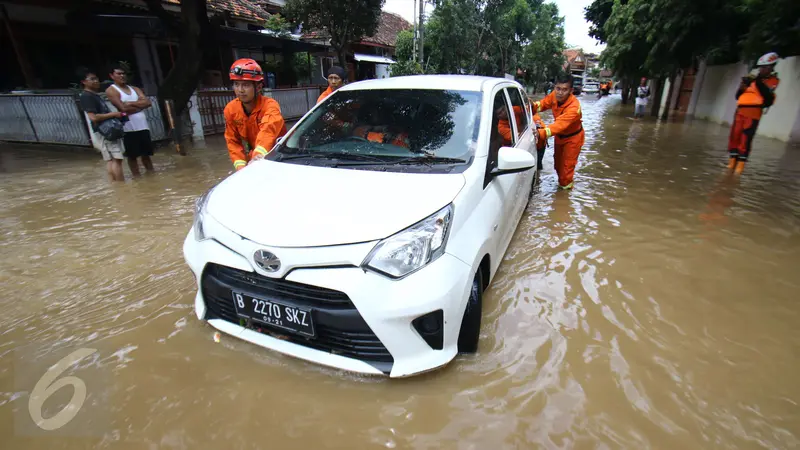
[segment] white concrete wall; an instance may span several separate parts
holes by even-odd
[[[774,138],[787,142],[800,142],[800,57],[791,57],[780,60],[776,67],[780,82],[776,94],[776,102],[763,116],[757,131],[758,136]],[[742,63],[708,67],[701,83],[694,113],[694,117],[729,125],[732,122],[736,107],[735,94],[742,77],[748,73],[750,66]]]

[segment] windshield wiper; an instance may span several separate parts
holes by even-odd
[[[350,160],[364,161],[386,163],[387,159],[380,158],[375,156],[359,154],[342,153],[332,152],[303,152],[305,153],[288,154],[290,155],[281,154],[278,161],[282,161],[307,158],[314,159]]]
[[[462,164],[468,162],[465,160],[456,158],[433,156],[418,156],[414,157],[411,157],[399,159],[400,160],[390,161],[389,164],[403,164],[414,163],[431,164],[435,163],[454,164]]]

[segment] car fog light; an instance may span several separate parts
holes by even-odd
[[[444,323],[443,316],[443,310],[437,310],[416,318],[412,321],[412,325],[418,333],[432,349],[439,350],[443,349],[443,327]]]

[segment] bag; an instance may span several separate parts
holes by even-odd
[[[121,120],[117,118],[112,118],[104,121],[99,124],[97,128],[97,132],[103,136],[106,140],[113,141],[121,139],[124,135],[124,128],[123,124]]]

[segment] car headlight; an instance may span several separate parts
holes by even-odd
[[[364,266],[368,268],[393,278],[401,278],[418,270],[435,260],[444,253],[453,214],[453,208],[451,204],[418,223],[383,240],[375,247],[365,260]]]
[[[203,226],[204,217],[206,213],[206,207],[211,191],[210,190],[198,198],[195,203],[195,211],[193,224],[195,239],[199,242],[210,238],[206,235]]]

